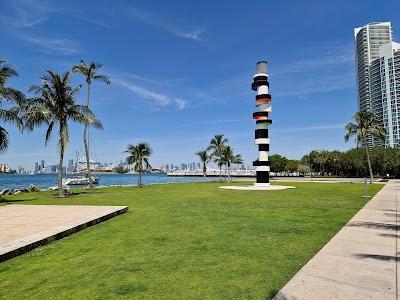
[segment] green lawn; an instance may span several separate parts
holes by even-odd
[[[77,195],[61,200],[46,192],[19,195],[0,200],[0,204],[16,203],[21,204],[77,204],[100,205],[129,205],[129,212],[16,258],[0,263],[0,299],[108,299],[113,298],[144,299],[270,299],[364,204],[363,185],[336,183],[290,183],[298,188],[280,191],[240,191],[218,190],[219,183],[187,183],[148,186],[142,189],[134,188],[105,188],[90,192],[82,191]],[[376,193],[382,186],[374,185],[369,188],[370,194]]]

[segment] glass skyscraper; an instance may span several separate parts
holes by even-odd
[[[354,29],[354,34],[356,50],[355,56],[358,91],[358,107],[361,112],[367,110],[375,112],[381,124],[386,129],[386,138],[384,143],[369,137],[368,144],[371,146],[380,146],[391,147],[400,146],[399,126],[400,98],[400,44],[392,41],[392,30],[390,22],[376,22]]]

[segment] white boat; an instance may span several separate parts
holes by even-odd
[[[62,184],[65,185],[88,185],[89,183],[89,178],[82,176],[75,176],[71,178],[67,178],[63,179]],[[98,184],[99,182],[99,178],[97,177],[93,177],[92,175],[92,183],[94,184]]]

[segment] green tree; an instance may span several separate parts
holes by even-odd
[[[0,108],[0,118],[3,122],[10,123],[16,125],[21,131],[23,127],[23,124],[19,115],[20,111],[20,107],[24,104],[25,99],[23,94],[19,91],[8,86],[7,87],[7,82],[10,78],[19,76],[18,75],[17,71],[10,66],[6,64],[4,60],[0,60],[0,106],[3,107],[7,105],[15,105],[15,106],[4,108]],[[9,134],[4,127],[0,126],[0,152],[5,152],[9,145]]]
[[[202,163],[203,167],[203,177],[205,178],[207,175],[207,164],[210,160],[210,157],[207,151],[208,150],[202,150],[195,153],[199,158]]]
[[[74,87],[70,86],[70,71],[61,75],[51,71],[47,71],[46,75],[41,77],[42,82],[41,85],[31,87],[29,91],[34,93],[35,98],[29,100],[24,109],[25,114],[24,117],[27,127],[31,130],[35,127],[43,125],[47,126],[45,141],[46,146],[49,141],[54,127],[58,125],[58,150],[59,154],[58,175],[58,187],[59,197],[64,197],[64,192],[62,187],[63,171],[63,161],[65,151],[69,142],[69,122],[72,121],[82,124],[86,124],[98,128],[102,128],[102,124],[93,114],[87,106],[77,105],[75,101],[75,97],[80,90],[82,86]]]
[[[320,150],[322,151],[317,151],[317,156],[316,154],[315,162],[319,165],[319,169],[322,176],[326,175],[325,174],[326,167],[329,159],[329,152],[325,150]]]
[[[360,142],[364,144],[367,158],[368,165],[370,176],[370,182],[372,185],[373,179],[373,173],[369,153],[368,140],[367,142],[368,136],[375,137],[379,140],[384,141],[385,137],[385,131],[378,121],[376,116],[373,112],[367,111],[363,111],[361,112],[357,112],[353,117],[354,123],[350,122],[346,125],[345,129],[346,133],[344,139],[347,142],[351,137],[355,137],[357,145],[357,147]]]
[[[128,172],[128,169],[126,169],[122,166],[118,166],[115,168],[115,172],[119,174],[124,174]]]
[[[333,174],[337,176],[340,175],[341,161],[342,152],[336,150],[334,151],[328,152],[328,172]]]
[[[285,171],[291,173],[293,173],[297,171],[298,170],[299,162],[298,160],[294,160],[288,159],[286,162],[286,164],[284,168]]]
[[[271,172],[277,173],[281,173],[285,171],[285,167],[287,162],[287,158],[277,154],[276,154],[269,156],[270,166]]]
[[[105,83],[108,85],[112,82],[105,76],[97,73],[102,66],[103,65],[93,62],[88,64],[82,59],[79,64],[72,67],[72,72],[81,74],[84,78],[86,83],[87,89],[87,93],[86,106],[89,107],[91,94],[91,85],[93,81],[100,81]],[[85,153],[87,173],[87,176],[89,180],[89,188],[92,189],[94,188],[92,179],[91,174],[90,162],[89,128],[89,124],[84,124],[84,131],[83,136]]]
[[[298,173],[304,176],[309,173],[310,173],[311,169],[310,169],[309,165],[304,164],[300,163],[299,164],[297,170]]]
[[[243,162],[243,160],[240,154],[235,155],[231,146],[227,146],[222,149],[222,160],[224,164],[227,168],[228,174],[228,181],[232,180],[231,179],[230,174],[230,168],[232,164],[242,164]]]
[[[218,166],[220,171],[219,176],[221,182],[222,180],[222,166],[224,165],[223,156],[223,149],[227,146],[228,140],[229,139],[225,138],[223,134],[219,134],[217,135],[216,135],[211,139],[209,147],[208,146],[207,151],[211,151],[211,156],[213,160]]]
[[[126,159],[126,160],[128,164],[132,164],[134,165],[134,169],[138,174],[138,187],[142,187],[142,172],[151,169],[151,166],[149,162],[149,158],[152,154],[152,150],[148,143],[140,143],[136,145],[128,145],[127,149],[124,153],[130,154],[129,155]]]

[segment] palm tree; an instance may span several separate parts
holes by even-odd
[[[135,146],[130,144],[129,146],[128,144],[127,150],[123,153],[128,153],[129,155],[126,159],[127,163],[130,164],[134,164],[134,169],[138,174],[138,187],[142,187],[142,184],[141,175],[143,171],[151,169],[151,166],[149,162],[149,158],[152,154],[152,150],[148,143],[140,143]]]
[[[365,147],[368,164],[370,176],[370,182],[372,185],[373,179],[373,175],[369,153],[367,138],[370,136],[375,137],[379,140],[384,141],[385,139],[385,130],[380,124],[376,116],[373,112],[369,111],[364,111],[358,112],[353,116],[354,123],[350,122],[345,126],[346,133],[344,139],[346,143],[353,135],[356,138],[357,148],[361,141]]]
[[[222,160],[225,165],[226,165],[228,172],[228,181],[230,181],[231,180],[230,175],[230,166],[233,164],[242,164],[243,162],[243,160],[240,154],[234,156],[233,149],[231,146],[226,146],[222,151]]]
[[[24,104],[25,99],[23,94],[21,92],[7,86],[7,80],[13,77],[17,77],[18,75],[17,71],[8,65],[2,60],[0,60],[0,106],[17,104],[18,105],[7,109],[0,108],[0,119],[6,122],[15,124],[22,131],[23,125],[19,115],[20,111],[20,107]],[[6,129],[0,126],[0,152],[4,152],[8,148],[9,142],[9,135]]]
[[[199,157],[201,162],[202,162],[203,166],[203,177],[206,178],[207,174],[207,168],[206,164],[210,161],[210,156],[208,154],[207,150],[202,150],[195,153],[195,154]]]
[[[224,165],[222,153],[228,142],[228,141],[227,137],[226,139],[223,134],[218,134],[213,137],[210,142],[210,146],[206,149],[209,151],[213,151],[211,153],[211,157],[213,158],[214,162],[216,162],[219,167],[220,172],[219,177],[220,177],[220,181],[222,181],[222,166]]]
[[[49,141],[54,127],[58,125],[58,149],[59,153],[58,176],[58,185],[59,197],[65,197],[62,186],[63,172],[63,161],[65,151],[69,142],[69,122],[72,121],[82,124],[86,124],[98,128],[102,128],[102,124],[93,114],[87,106],[77,105],[75,101],[76,94],[80,91],[81,86],[73,87],[70,84],[70,71],[60,75],[52,71],[48,71],[45,75],[41,77],[42,81],[41,85],[37,86],[33,86],[28,90],[34,93],[36,98],[31,99],[27,104],[24,111],[25,113],[24,118],[27,126],[31,131],[35,127],[43,125],[47,126],[45,141],[46,146]]]
[[[86,106],[89,107],[90,99],[91,85],[92,81],[102,81],[108,85],[112,82],[106,76],[99,74],[97,74],[102,65],[93,62],[88,64],[82,59],[79,64],[72,67],[72,72],[76,73],[80,73],[85,79],[87,87],[87,97]],[[88,124],[84,124],[84,132],[83,136],[84,142],[85,156],[86,160],[87,176],[89,180],[89,188],[92,189],[94,188],[91,175],[89,151],[89,131]]]

